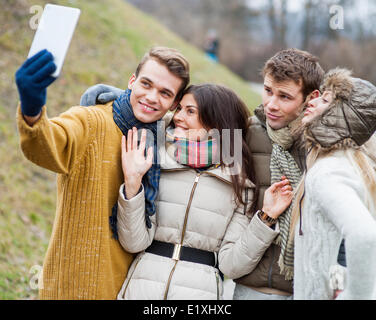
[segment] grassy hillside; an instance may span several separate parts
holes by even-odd
[[[35,31],[29,27],[29,22],[33,14],[28,13],[32,5],[44,6],[47,1],[13,0],[3,0],[0,15],[1,26],[0,31],[0,299],[33,299],[37,297],[37,291],[31,289],[29,284],[35,273],[29,272],[33,266],[42,264],[49,240],[55,213],[55,175],[32,164],[25,160],[19,148],[15,117],[18,96],[14,82],[14,73],[26,57]],[[161,45],[178,48],[184,53],[191,63],[192,83],[213,82],[225,84],[235,90],[250,107],[255,107],[261,98],[249,90],[248,85],[223,66],[214,64],[207,60],[201,51],[190,45],[146,15],[137,10],[122,0],[102,0],[79,1],[48,1],[47,2],[77,7],[83,10],[60,77],[48,89],[48,115],[54,116],[71,106],[78,104],[81,95],[87,87],[97,83],[106,83],[121,87],[126,87],[127,81],[143,54],[153,45]]]

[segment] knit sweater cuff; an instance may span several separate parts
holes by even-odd
[[[26,122],[22,113],[21,106],[19,102],[17,109],[17,123],[20,134],[23,134],[30,137],[35,137],[37,136],[40,129],[44,124],[47,119],[46,106],[43,106],[41,110],[41,114],[39,119],[31,126]]]

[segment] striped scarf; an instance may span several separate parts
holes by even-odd
[[[267,131],[269,136],[273,142],[270,165],[271,177],[271,183],[279,182],[282,176],[286,176],[294,190],[296,188],[301,178],[302,174],[297,164],[291,154],[287,151],[292,145],[294,141],[290,131],[291,126],[277,130],[273,130],[267,123]],[[281,252],[278,263],[282,274],[284,274],[286,280],[290,280],[293,278],[294,266],[294,244],[289,239],[291,216],[293,205],[292,202],[289,207],[278,217],[280,232],[275,241],[275,243],[281,247]]]
[[[147,129],[146,152],[149,146],[154,146],[153,151],[154,151],[153,164],[141,180],[144,187],[145,199],[145,218],[147,227],[151,228],[150,216],[154,215],[156,210],[155,201],[159,187],[160,173],[160,167],[158,159],[157,140],[157,131],[160,130],[158,121],[151,123],[145,123],[141,122],[135,118],[130,101],[131,90],[127,89],[123,94],[114,101],[113,106],[113,117],[114,121],[125,136],[127,135],[128,130],[134,127],[138,129]],[[110,216],[110,225],[113,232],[113,237],[118,240],[117,227],[117,211],[118,205],[116,201],[112,209],[112,216]],[[153,135],[153,137],[150,136],[150,131]]]
[[[208,167],[214,164],[218,164],[220,159],[218,153],[217,143],[215,139],[209,139],[201,141],[197,141],[189,140],[185,138],[173,136],[173,132],[174,128],[168,127],[166,130],[166,146],[168,154],[175,160],[179,163],[190,167],[199,169]]]

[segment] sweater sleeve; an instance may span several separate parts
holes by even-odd
[[[45,106],[43,107],[41,117],[33,126],[29,126],[24,119],[19,105],[17,115],[17,123],[20,136],[20,144],[25,157],[34,163],[42,167],[57,173],[67,174],[72,168],[76,160],[80,159],[86,149],[85,147],[89,144],[91,125],[90,113],[87,108],[79,107],[72,107],[66,112],[55,118],[48,119]]]
[[[262,222],[256,214],[251,220],[245,215],[235,211],[227,229],[219,251],[218,259],[219,261],[219,269],[228,277],[232,279],[238,278],[251,272],[252,272],[257,265],[267,249],[271,244],[279,232],[272,229]]]
[[[372,299],[376,285],[376,222],[362,200],[365,191],[362,183],[358,176],[350,170],[343,169],[339,166],[330,170],[323,168],[319,171],[315,171],[316,174],[311,175],[311,179],[307,179],[306,183],[311,183],[313,197],[313,201],[320,203],[321,211],[342,233],[346,243],[346,254],[347,270],[346,285],[345,289],[339,297],[341,299]]]
[[[150,229],[146,227],[145,214],[145,203],[144,188],[135,196],[127,201],[124,195],[124,184],[122,184],[119,190],[117,223],[119,240],[125,250],[131,253],[136,253],[144,250],[149,247],[154,238],[156,227],[156,213],[151,218],[152,227]]]

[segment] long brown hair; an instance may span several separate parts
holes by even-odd
[[[234,142],[234,129],[241,129],[242,135],[242,159],[240,164],[241,168],[241,174],[231,174],[233,189],[239,203],[246,205],[242,196],[245,189],[245,179],[252,181],[256,186],[254,193],[252,205],[248,207],[247,212],[249,213],[253,211],[255,206],[258,192],[258,185],[255,178],[253,162],[252,163],[251,151],[246,141],[247,133],[248,135],[250,113],[243,101],[239,98],[235,92],[225,86],[212,84],[203,84],[199,85],[191,85],[185,90],[183,94],[192,94],[197,102],[199,118],[204,127],[218,130],[220,135],[220,145],[221,149],[220,156],[220,162],[222,166],[226,166],[222,159],[223,136],[223,129],[230,129],[231,142]],[[230,152],[234,155],[234,144],[230,142]]]

